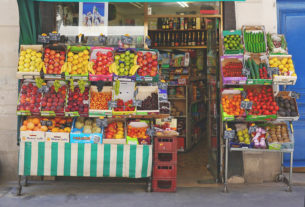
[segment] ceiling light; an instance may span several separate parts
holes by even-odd
[[[177,2],[180,6],[184,8],[185,7],[187,7],[182,3],[184,2]]]
[[[184,7],[189,7],[189,5],[185,2],[180,2],[184,5],[186,6]]]

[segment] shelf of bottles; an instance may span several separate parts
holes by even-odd
[[[152,42],[151,46],[154,48],[168,47],[183,48],[206,48],[206,33],[205,20],[204,18],[196,17],[189,18],[185,17],[178,18],[157,18],[156,27],[158,29],[150,29],[148,32]]]

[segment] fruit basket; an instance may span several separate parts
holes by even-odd
[[[269,57],[269,61],[270,67],[279,69],[279,73],[278,75],[276,74],[273,75],[273,81],[275,84],[282,85],[280,84],[287,85],[295,85],[297,79],[297,75],[296,75],[291,55],[270,55]]]
[[[266,129],[268,133],[268,135],[269,149],[293,149],[294,147],[294,138],[289,129],[287,124],[284,122],[276,122],[278,123],[273,123],[267,126]]]
[[[43,50],[43,46],[41,45],[21,45],[20,48],[19,60],[18,65],[18,70],[16,75],[17,79],[35,79],[36,77],[40,77],[40,72],[43,67],[42,54]]]
[[[135,82],[121,82],[117,80],[117,81],[114,82],[112,93],[113,101],[115,101],[117,106],[112,108],[112,114],[115,115],[125,115],[136,114],[136,108],[134,105],[135,96],[134,90],[135,92]]]
[[[84,83],[84,87],[80,86],[80,84],[76,82],[73,82],[73,86],[72,87],[70,83],[70,87],[66,99],[65,116],[72,116],[70,117],[77,116],[83,116],[87,117],[89,113],[89,104],[90,100],[89,87],[89,83],[87,82]],[[82,88],[84,88],[82,93]],[[79,80],[82,81],[84,80]]]
[[[45,126],[41,125],[41,121],[39,117],[31,117],[27,116],[29,117],[23,117],[25,118],[21,121],[20,128],[20,141],[23,142],[23,141],[30,142],[44,142],[45,140],[45,132],[49,129]]]
[[[263,26],[251,26],[247,25],[242,27],[243,39],[244,46],[246,54],[257,53],[263,55],[267,53],[267,43],[265,31],[265,27]]]
[[[67,64],[64,69],[65,73],[65,76],[66,80],[73,79],[77,79],[88,80],[88,66],[90,55],[90,47],[88,46],[68,46],[67,49],[67,53],[66,62]]]
[[[267,43],[270,56],[271,55],[287,55],[288,53],[287,43],[284,35],[280,34],[272,34],[268,33],[267,36]]]
[[[74,118],[72,128],[70,135],[70,143],[92,143],[96,144],[98,143],[102,143],[103,139],[103,133],[104,129],[96,124],[96,120],[95,118],[91,118],[77,117],[78,118]]]
[[[253,54],[249,55],[245,55],[244,58],[244,66],[250,71],[250,75],[248,77],[247,81],[247,85],[272,85],[272,78],[268,72],[269,63],[268,58],[266,55],[262,55]]]
[[[141,101],[141,104],[137,106],[136,110],[138,111],[136,113],[140,115],[145,115],[154,113],[158,113],[160,112],[159,108],[159,97],[158,92],[159,94],[158,86],[137,86],[136,89],[136,93],[137,91],[136,97],[135,97],[137,101]]]
[[[151,139],[149,135],[147,134],[147,130],[149,127],[149,121],[143,120],[141,121],[131,121],[128,123],[127,130],[127,144],[146,144],[150,145],[151,143]]]
[[[90,61],[94,62],[93,69],[95,74],[89,73],[89,80],[92,81],[112,81],[113,77],[113,75],[111,71],[109,71],[110,67],[110,66],[114,61],[114,48],[108,47],[91,47],[91,50]]]
[[[65,114],[66,96],[68,87],[65,81],[48,81],[46,85],[48,89],[47,88],[47,92],[44,93],[42,97],[41,104],[41,113],[40,111],[41,116],[64,116]]]
[[[133,69],[133,66],[136,66],[136,49],[132,48],[126,48],[128,49],[121,48],[119,48],[115,50],[115,54],[114,61],[115,59],[114,76],[114,80],[133,81],[137,80],[135,75],[136,71],[134,67]]]
[[[242,85],[246,84],[247,79],[248,78],[242,75],[243,63],[243,56],[237,55],[239,56],[222,56],[221,59],[221,69],[222,75],[223,85]]]
[[[18,100],[17,109],[17,115],[22,115],[26,116],[31,115],[36,115],[36,116],[40,115],[41,103],[42,93],[40,89],[37,86],[34,80],[24,80],[23,84],[22,84]]]
[[[253,103],[252,108],[247,110],[247,115],[246,120],[249,121],[258,121],[275,120],[277,117],[277,112],[279,108],[276,103],[274,98],[272,86],[253,86],[247,85],[243,87],[247,95],[246,98]]]
[[[242,34],[241,30],[224,30],[222,34],[222,39],[224,43],[223,46],[223,54],[226,55],[238,54],[242,54],[244,53],[242,41]]]
[[[108,125],[109,126],[105,127],[104,132],[103,143],[106,144],[126,144],[126,123],[123,121],[118,121],[114,119],[108,119]]]
[[[90,101],[89,116],[92,117],[107,116],[111,116],[112,114],[112,109],[109,105],[109,101],[113,100],[112,99],[112,86],[104,86],[102,90],[99,92],[97,88],[97,86],[91,86],[90,89]]]
[[[239,89],[224,89],[222,92],[221,106],[222,118],[225,121],[239,120],[243,120],[244,119],[246,115],[245,110],[240,108],[241,102],[243,99],[242,95],[241,94],[242,88],[237,88]]]
[[[43,73],[45,79],[61,79],[62,77],[62,67],[64,64],[66,60],[66,46],[64,45],[45,45],[44,48],[44,57],[43,61],[44,61],[45,68],[43,71],[44,75]]]
[[[275,99],[279,107],[279,110],[277,114],[277,120],[282,121],[297,121],[299,118],[300,117],[298,108],[297,104],[296,99],[291,97],[291,92],[285,91],[281,91],[276,95]]]
[[[159,70],[158,59],[159,54],[158,50],[151,49],[149,50],[138,49],[137,52],[137,65],[141,66],[137,69],[136,76],[136,80],[139,81],[149,81],[158,82],[159,78],[159,73],[158,75]]]

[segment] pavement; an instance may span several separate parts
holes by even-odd
[[[229,193],[222,193],[223,185],[216,185],[208,187],[177,188],[177,193],[158,193],[154,192],[150,193],[145,192],[146,187],[145,183],[115,183],[96,181],[71,181],[47,181],[41,182],[35,181],[31,181],[27,187],[23,187],[22,196],[16,196],[17,188],[17,183],[13,182],[5,185],[0,186],[0,207],[37,207],[35,206],[52,207],[56,206],[63,207],[78,207],[87,206],[93,207],[97,206],[102,207],[132,207],[139,206],[143,207],[162,206],[170,207],[199,206],[216,207],[220,206],[231,207],[268,207],[273,206],[282,207],[293,206],[295,207],[304,206],[305,186],[294,186],[292,192],[286,192],[287,186],[282,183],[273,183],[250,185],[247,184],[229,185]]]

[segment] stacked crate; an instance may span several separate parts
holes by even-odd
[[[175,192],[176,190],[177,165],[177,141],[176,137],[154,137],[154,158],[153,173],[152,188],[154,192]]]

